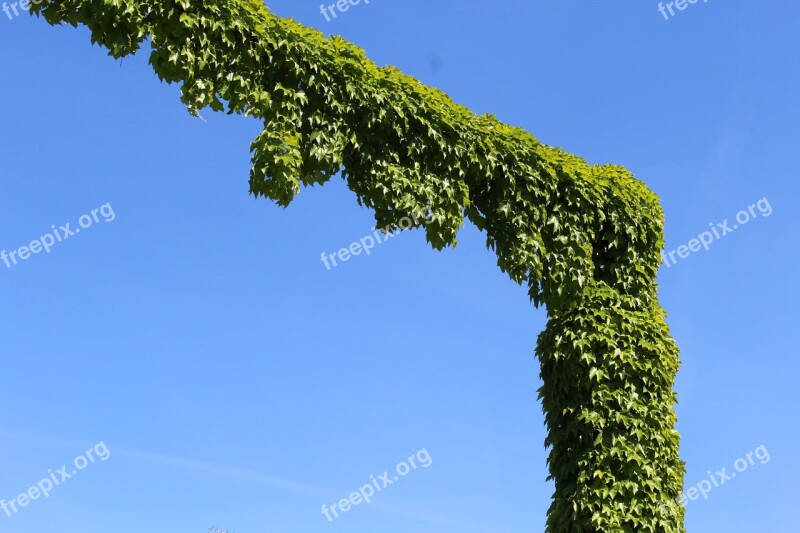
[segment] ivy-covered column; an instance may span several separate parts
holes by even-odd
[[[551,448],[548,464],[556,488],[547,521],[547,533],[683,532],[683,509],[676,500],[681,492],[684,466],[678,455],[679,436],[675,429],[673,381],[678,367],[678,350],[671,338],[660,307],[655,302],[640,309],[637,299],[623,296],[603,284],[590,284],[577,305],[562,313],[552,313],[545,331],[540,335],[537,350],[544,384],[540,390],[548,431],[547,443]]]

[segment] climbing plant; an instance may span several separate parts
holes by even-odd
[[[663,244],[663,214],[656,196],[621,166],[591,165],[489,115],[475,115],[443,94],[392,68],[375,66],[357,46],[273,15],[259,0],[56,0],[32,5],[31,10],[53,24],[85,25],[91,32],[92,42],[104,46],[115,59],[135,53],[147,42],[151,66],[162,81],[181,84],[182,101],[193,115],[206,108],[254,117],[265,127],[252,144],[251,193],[287,206],[303,186],[323,184],[339,173],[363,206],[373,209],[378,226],[390,232],[406,217],[414,219],[435,249],[456,244],[457,233],[467,219],[486,233],[488,247],[497,253],[499,267],[516,282],[527,284],[533,304],[547,307],[549,320],[537,346],[543,384],[539,392],[548,430],[549,470],[556,487],[545,528],[548,533],[605,532],[684,532],[682,507],[676,501],[682,489],[684,466],[679,458],[673,385],[680,360],[657,300],[656,276]]]

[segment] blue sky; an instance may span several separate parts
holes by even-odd
[[[144,55],[115,62],[90,43],[85,29],[53,28],[26,15],[10,20],[0,11],[0,250],[13,251],[52,230],[110,204],[88,228],[10,268],[0,262],[0,400],[0,499],[10,500],[102,441],[111,453],[10,517],[0,512],[0,531],[81,533],[157,531],[262,533],[273,532],[517,532],[542,530],[552,487],[546,480],[543,416],[535,393],[540,384],[532,348],[547,318],[501,273],[474,227],[463,229],[457,250],[430,251],[421,232],[407,232],[329,271],[319,259],[371,233],[373,219],[339,180],[304,192],[285,210],[247,195],[248,147],[259,128],[253,120],[205,113],[206,122],[189,117],[179,102],[177,87],[159,84]],[[763,445],[770,455],[686,507],[688,531],[796,533],[796,511],[786,504],[797,492],[798,350],[791,333],[796,329],[800,60],[796,27],[800,6],[791,2],[699,2],[666,21],[653,2],[460,1],[371,0],[326,23],[315,1],[274,0],[272,10],[360,44],[378,64],[394,64],[480,113],[490,112],[588,160],[626,165],[661,196],[667,217],[667,248],[672,251],[745,210],[748,222],[660,272],[660,294],[684,360],[677,384],[687,489]],[[329,524],[321,511],[424,448],[432,460]]]

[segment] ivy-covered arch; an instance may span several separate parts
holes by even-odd
[[[361,204],[373,209],[378,226],[392,231],[405,216],[418,221],[434,249],[456,244],[456,234],[467,218],[487,234],[487,245],[497,253],[499,267],[515,281],[527,284],[533,304],[546,306],[550,320],[536,347],[544,385],[539,389],[548,428],[549,468],[556,487],[545,530],[550,533],[603,532],[683,532],[683,509],[676,500],[682,488],[684,467],[678,453],[673,384],[680,361],[657,300],[655,280],[663,244],[663,214],[656,196],[622,167],[589,165],[582,159],[541,143],[529,133],[453,103],[450,98],[391,67],[376,67],[360,48],[338,37],[327,39],[319,32],[275,16],[258,0],[55,0],[31,6],[51,24],[87,25],[94,41],[117,58],[137,52],[144,41],[151,41],[150,63],[161,80],[182,85],[182,101],[193,115],[205,108],[256,117],[265,127],[252,144],[251,192],[287,206],[303,186],[322,184],[340,172]]]

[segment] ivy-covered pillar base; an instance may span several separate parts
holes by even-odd
[[[555,480],[555,491],[547,522],[547,533],[598,533],[631,532],[684,533],[683,508],[678,501],[683,483],[684,464],[679,458],[679,436],[675,427],[673,382],[679,365],[678,350],[669,334],[662,309],[655,302],[642,304],[643,300],[622,295],[602,284],[586,287],[579,303],[560,313],[552,313],[545,331],[540,335],[537,350],[544,384],[540,391],[549,432],[546,443],[551,449],[548,461],[551,479]]]

